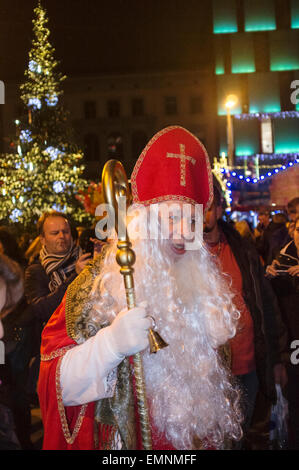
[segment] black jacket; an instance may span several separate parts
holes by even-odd
[[[261,390],[272,402],[276,401],[275,383],[274,379],[273,368],[275,364],[281,363],[287,361],[287,335],[285,326],[281,320],[281,316],[276,297],[273,291],[270,283],[265,277],[264,269],[261,264],[259,256],[253,244],[240,236],[238,232],[227,223],[221,220],[218,223],[225,236],[239,267],[242,276],[243,284],[243,297],[246,304],[253,319],[254,331],[254,343],[255,350],[256,368]]]
[[[271,279],[272,286],[277,296],[283,319],[288,331],[288,344],[290,345],[292,341],[299,339],[299,278],[286,273]],[[299,262],[297,251],[293,240],[283,249],[283,253],[288,254]]]
[[[60,285],[54,292],[50,292],[49,285],[50,279],[40,262],[38,261],[28,267],[25,272],[25,293],[28,304],[30,304],[34,317],[42,324],[47,322],[62,300],[69,284],[74,280],[77,275],[76,273],[72,273],[65,282]]]

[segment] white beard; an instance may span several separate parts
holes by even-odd
[[[148,350],[142,353],[144,366],[146,387],[152,423],[156,431],[163,436],[178,450],[194,448],[194,438],[204,439],[204,445],[221,448],[225,439],[240,439],[242,435],[241,426],[241,415],[239,406],[240,394],[236,384],[232,385],[232,378],[220,359],[217,349],[235,335],[239,313],[234,307],[228,285],[209,252],[203,246],[200,250],[187,252],[175,263],[165,254],[164,243],[158,240],[135,241],[133,248],[136,255],[134,278],[137,303],[146,300],[148,304],[148,313],[154,317],[160,334],[169,346],[155,354],[150,354]],[[115,260],[116,243],[113,243],[107,254],[102,271],[96,279],[93,289],[97,313],[96,321],[106,321],[111,322],[117,313],[125,307],[125,295],[122,278]]]

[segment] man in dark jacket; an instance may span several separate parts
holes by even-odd
[[[222,215],[221,194],[217,186],[214,186],[214,201],[206,216],[204,224],[204,239],[209,249],[214,255],[222,271],[227,278],[235,295],[233,300],[240,313],[239,328],[234,338],[230,341],[232,373],[241,385],[245,398],[243,431],[245,436],[250,426],[258,390],[262,391],[271,404],[276,401],[275,383],[286,384],[286,373],[282,358],[286,348],[286,332],[280,318],[280,313],[275,296],[269,283],[265,278],[258,254],[254,246],[241,237],[237,231],[221,219]]]
[[[91,254],[87,253],[80,256],[80,248],[74,243],[70,223],[64,214],[59,212],[49,212],[42,215],[38,223],[38,229],[42,248],[40,252],[39,259],[27,268],[25,274],[25,294],[28,302],[37,321],[43,324],[48,321],[51,316],[61,302],[68,286],[83,269],[90,259]]]

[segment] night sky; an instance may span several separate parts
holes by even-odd
[[[42,5],[46,7],[49,19],[50,40],[56,50],[55,58],[61,62],[60,71],[69,76],[96,74],[125,73],[186,69],[195,70],[208,65],[211,57],[211,38],[212,24],[211,1],[205,0],[73,0],[42,0]],[[28,61],[28,52],[31,47],[33,10],[38,0],[0,0],[0,80],[21,80]]]

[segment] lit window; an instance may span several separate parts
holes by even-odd
[[[244,34],[240,33],[240,34],[231,36],[231,45],[232,67],[232,73],[250,73],[255,72],[255,67],[254,50],[252,36],[245,33]]]
[[[280,98],[280,91],[279,86],[278,75],[269,72],[267,73],[258,73],[252,74],[248,76],[248,86],[249,108],[249,113],[257,113],[264,112],[268,113],[281,111]]]
[[[299,27],[299,0],[291,0],[291,28],[296,29],[298,29]]]
[[[276,30],[275,9],[274,0],[244,0],[245,32],[262,31]]]
[[[213,0],[213,14],[214,26],[213,30],[215,34],[233,33],[238,31],[236,11],[236,4],[235,0],[225,0],[227,1],[219,0]]]
[[[261,122],[261,149],[262,153],[273,153],[273,128],[271,118],[266,118],[268,119],[263,119]]]
[[[270,71],[283,71],[299,69],[299,62],[298,31],[277,31],[270,34]]]

